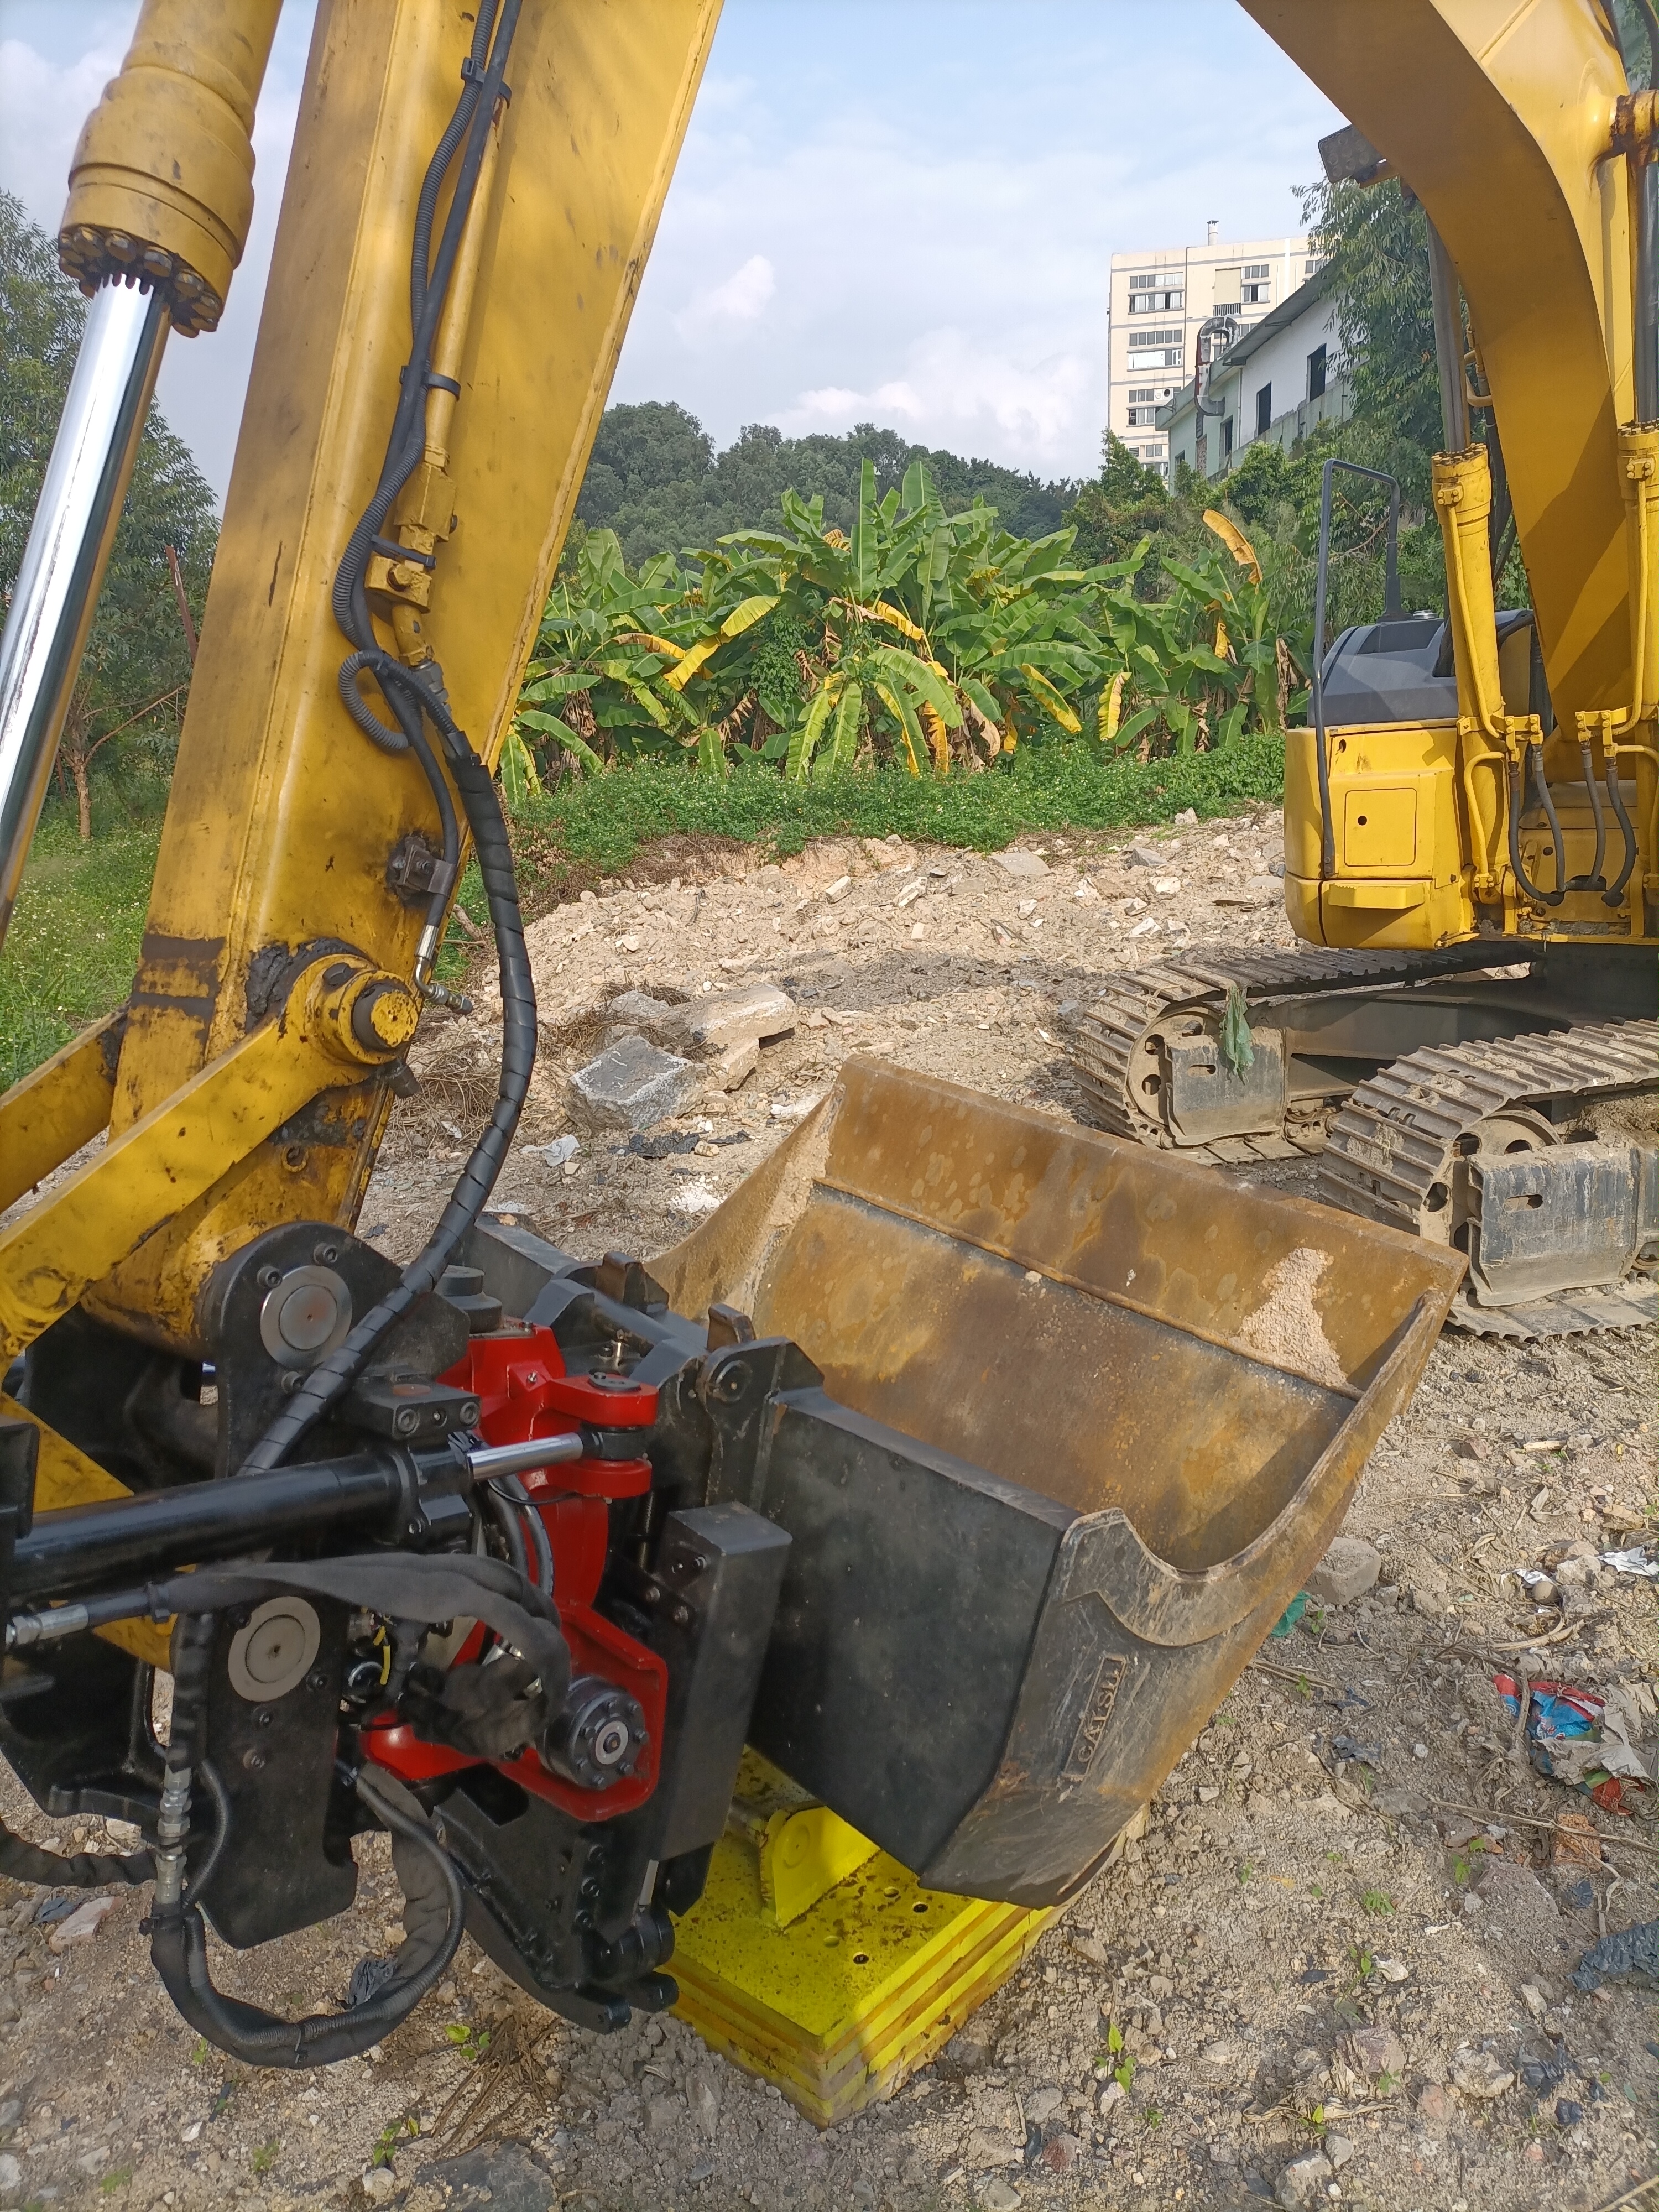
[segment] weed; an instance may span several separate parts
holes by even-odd
[[[1161,2126],[1163,2118],[1160,2109],[1155,2106],[1151,2106],[1146,2108],[1143,2117],[1145,2124],[1148,2130],[1155,2130]]]
[[[123,2189],[131,2182],[135,2170],[132,2166],[112,2169],[100,2179],[100,2190],[102,2194],[112,2195]]]
[[[1362,1893],[1360,1901],[1363,1910],[1376,1917],[1392,1917],[1395,1909],[1394,1900],[1388,1893],[1376,1887],[1369,1887]]]
[[[1249,1884],[1255,1870],[1254,1861],[1245,1857],[1239,1864],[1237,1869],[1237,1877],[1241,1885]]]
[[[209,2046],[205,2038],[198,2037],[191,2054],[189,2062],[192,2066],[198,2067],[206,2063],[209,2054]]]
[[[270,2172],[276,2165],[281,2148],[280,2140],[273,2137],[256,2147],[252,2153],[251,2162],[253,2173],[262,2176]]]
[[[1124,2039],[1121,2029],[1115,2022],[1109,2024],[1105,2046],[1097,2053],[1096,2065],[1109,2067],[1112,2080],[1127,2094],[1131,2087],[1135,2072],[1135,2059],[1124,2047]]]
[[[460,2022],[450,2022],[444,2030],[446,2039],[466,2063],[476,2065],[490,2046],[491,2037],[489,2031],[474,2027]]]
[[[396,2151],[403,2139],[417,2137],[421,2131],[418,2113],[412,2108],[386,2124],[377,2139],[370,2158],[371,2167],[391,2167]]]

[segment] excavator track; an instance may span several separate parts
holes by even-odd
[[[1241,954],[1220,946],[1200,946],[1182,959],[1114,975],[1103,984],[1095,1002],[1078,1012],[1068,1038],[1070,1054],[1089,1095],[1094,1120],[1110,1132],[1146,1146],[1170,1148],[1176,1141],[1161,1118],[1138,1102],[1133,1089],[1136,1060],[1164,1022],[1194,1016],[1220,1018],[1231,986],[1240,988],[1248,1010],[1273,1000],[1379,984],[1411,984],[1490,967],[1525,955],[1519,947],[1479,940],[1435,950],[1373,951],[1320,949]],[[1228,1164],[1318,1153],[1325,1143],[1325,1120],[1322,1115],[1287,1125],[1284,1133],[1227,1139],[1181,1148],[1187,1158]]]
[[[1659,1086],[1659,1021],[1637,1021],[1534,1032],[1507,1040],[1422,1048],[1389,1064],[1354,1089],[1338,1109],[1287,1117],[1281,1131],[1181,1146],[1184,1157],[1226,1165],[1321,1154],[1319,1194],[1327,1202],[1443,1243],[1448,1230],[1445,1193],[1459,1156],[1504,1115],[1533,1116],[1535,1141],[1547,1142],[1562,1105]],[[1405,987],[1527,958],[1534,948],[1489,939],[1431,951],[1376,951],[1322,950],[1239,954],[1221,947],[1200,947],[1183,958],[1111,976],[1071,1025],[1068,1050],[1091,1099],[1091,1119],[1143,1146],[1175,1147],[1156,1089],[1146,1104],[1137,1097],[1136,1082],[1151,1082],[1158,1037],[1170,1025],[1218,1024],[1231,987],[1242,991],[1247,1014],[1276,1001],[1376,985]],[[1452,1307],[1451,1322],[1475,1334],[1525,1340],[1635,1326],[1659,1319],[1659,1287],[1641,1273],[1620,1285],[1557,1292],[1516,1306],[1480,1305],[1467,1285]]]
[[[1413,1233],[1435,1235],[1461,1151],[1476,1140],[1481,1126],[1506,1116],[1659,1087],[1659,1021],[1638,1020],[1447,1047],[1425,1047],[1392,1063],[1353,1091],[1334,1120],[1320,1168],[1319,1194],[1325,1201]],[[1626,1327],[1659,1318],[1659,1286],[1639,1276],[1622,1285],[1564,1291],[1517,1307],[1476,1304],[1467,1283],[1452,1308],[1450,1322],[1474,1333],[1525,1340]]]

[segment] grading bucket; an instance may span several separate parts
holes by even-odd
[[[921,1076],[855,1058],[812,1115],[690,1237],[649,1265],[676,1315],[711,1326],[694,1394],[713,1431],[705,1498],[738,1498],[788,1530],[792,1549],[749,1740],[767,1758],[935,1890],[1039,1907],[1076,1891],[1216,1708],[1338,1529],[1367,1454],[1413,1389],[1463,1270],[1462,1257],[1374,1224]]]

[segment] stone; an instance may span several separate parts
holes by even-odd
[[[853,879],[850,875],[844,874],[826,886],[823,894],[825,900],[830,902],[839,902],[849,894],[853,887]]]
[[[18,2191],[21,2185],[21,2169],[20,2161],[14,2154],[0,2152],[0,2194],[9,2195]]]
[[[710,1078],[712,1086],[724,1092],[735,1091],[755,1072],[759,1064],[760,1044],[758,1040],[752,1038],[729,1045],[714,1063]]]
[[[1381,1556],[1375,1546],[1358,1535],[1338,1534],[1318,1565],[1304,1579],[1304,1587],[1310,1598],[1323,1607],[1339,1607],[1350,1603],[1376,1585],[1381,1565]]]
[[[1454,2054],[1449,2069],[1450,2081],[1460,2093],[1476,2101],[1491,2102],[1504,2095],[1515,2084],[1516,2074],[1490,2052],[1481,2048],[1465,2046]]]
[[[1177,811],[1173,818],[1175,825],[1183,827],[1196,827],[1199,818],[1195,809],[1188,808]]]
[[[651,1024],[672,1015],[677,1010],[675,1002],[644,992],[629,990],[611,1000],[605,1008],[605,1020],[615,1025],[648,1033]]]
[[[1373,2085],[1387,2075],[1395,2083],[1402,2079],[1407,2064],[1407,2053],[1398,2037],[1389,2028],[1380,2025],[1355,2029],[1345,2039],[1345,2050],[1353,2067],[1366,2082]]]
[[[1322,2201],[1334,2174],[1333,2164],[1322,2150],[1311,2150],[1291,2160],[1279,2176],[1275,2191],[1277,2203],[1288,2212],[1298,2212]]]
[[[1164,867],[1168,856],[1154,848],[1136,843],[1129,847],[1122,855],[1122,865],[1126,869],[1133,868],[1160,870]]]
[[[1020,2162],[1023,2155],[1023,2147],[1013,2142],[1008,2135],[983,2126],[975,2128],[969,2134],[962,2154],[965,2164],[971,2172]]]
[[[1519,1934],[1534,1935],[1559,1924],[1559,1915],[1555,1901],[1531,1869],[1501,1857],[1491,1857],[1475,1888],[1483,1904],[1500,1918],[1505,1929]]]
[[[638,1025],[655,1042],[665,1048],[693,1058],[717,1060],[734,1046],[776,1039],[793,1032],[798,1011],[789,994],[775,983],[755,983],[698,997],[668,1011],[652,1024]]]
[[[688,2076],[685,2089],[686,2106],[693,2122],[706,2139],[712,2142],[715,2140],[719,2125],[719,2098],[714,2085],[707,2071],[699,2068],[693,2070]]]
[[[635,1034],[616,1042],[568,1079],[565,1103],[573,1120],[587,1128],[642,1132],[681,1110],[699,1085],[700,1074],[690,1060],[662,1050]]]
[[[453,2158],[438,2160],[416,2169],[416,2181],[432,2184],[442,2191],[450,2212],[470,2212],[470,2208],[489,2204],[492,2212],[548,2212],[556,2201],[556,2191],[550,2178],[517,2142],[487,2145]],[[386,2202],[398,2185],[388,2167],[374,2169],[392,2185],[374,2201]],[[369,2191],[370,2181],[366,2176],[362,2186]]]
[[[9,2130],[19,2125],[23,2118],[26,2108],[25,2100],[21,2095],[13,2094],[0,2100],[0,2130]]]
[[[1063,2101],[1061,2091],[1056,2086],[1048,2085],[1039,2088],[1024,2101],[1026,2120],[1041,2125],[1052,2116]]]
[[[1009,876],[1018,878],[1029,878],[1044,876],[1049,872],[1047,862],[1037,854],[1015,846],[989,856]]]
[[[1076,2166],[1083,2148],[1080,2138],[1067,2131],[1060,2131],[1044,2142],[1041,2154],[1041,2164],[1055,2173],[1067,2173]]]
[[[1155,878],[1152,887],[1155,895],[1164,896],[1174,896],[1181,889],[1181,878],[1174,876],[1166,876]]]
[[[392,2169],[385,2166],[369,2169],[362,2176],[360,2185],[364,2197],[373,2204],[389,2203],[398,2186]]]
[[[1021,2200],[1018,2191],[998,2176],[991,2179],[981,2193],[979,2201],[988,2212],[1018,2212]]]
[[[49,1947],[54,1953],[61,1953],[73,1943],[89,1941],[95,1937],[103,1917],[113,1908],[116,1899],[112,1894],[90,1898],[79,1905],[54,1928],[48,1940]]]
[[[1323,2148],[1334,2167],[1339,2171],[1352,2160],[1355,2154],[1355,2147],[1352,2140],[1339,2133],[1327,2133],[1323,2141]]]
[[[1417,2100],[1416,2111],[1419,2120],[1425,2128],[1443,2129],[1451,2118],[1451,2106],[1444,2087],[1431,2082],[1424,2087]]]
[[[667,2094],[650,2098],[646,2104],[646,2119],[647,2130],[653,2134],[665,2134],[672,2132],[679,2124],[683,2110],[679,2099]]]

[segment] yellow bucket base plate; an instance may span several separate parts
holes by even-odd
[[[1025,1958],[1053,1913],[931,1893],[886,1853],[878,1852],[784,1929],[764,1921],[756,1852],[729,1833],[716,1844],[703,1897],[678,1923],[671,1970],[680,1985],[678,2012],[714,2050],[775,2085],[807,2118],[823,2127],[892,2094],[915,2069],[927,2063]]]

